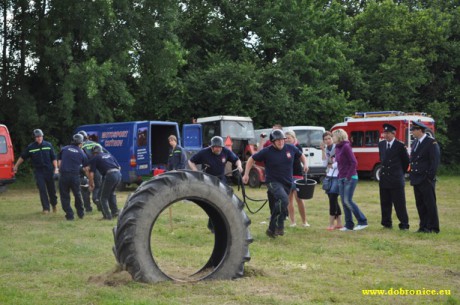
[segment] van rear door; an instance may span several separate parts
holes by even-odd
[[[14,182],[14,174],[13,170],[14,162],[14,154],[12,144],[7,127],[4,125],[0,125],[0,186]]]
[[[143,122],[140,122],[137,124],[135,144],[135,149],[136,163],[137,169],[136,171],[139,176],[144,176],[151,175],[152,171],[151,162],[151,149],[150,136],[149,136],[151,132],[150,127],[150,123],[147,121]]]
[[[202,129],[201,124],[184,124],[182,128],[182,139],[183,141],[182,146],[186,151],[188,160],[194,154],[203,148]]]

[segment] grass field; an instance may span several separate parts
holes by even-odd
[[[460,207],[458,198],[460,191],[460,177],[443,176],[438,181],[437,192],[441,229],[441,234],[416,234],[418,219],[411,186],[405,187],[411,227],[410,231],[382,230],[380,224],[380,212],[377,182],[360,180],[354,198],[369,220],[369,229],[357,232],[327,232],[328,214],[327,198],[318,185],[313,199],[306,201],[309,228],[286,228],[286,236],[272,240],[265,235],[268,207],[254,215],[248,214],[252,221],[250,229],[255,241],[250,245],[251,261],[245,265],[245,277],[232,281],[206,281],[182,283],[168,282],[150,285],[133,282],[127,273],[118,271],[112,251],[113,242],[112,229],[117,221],[100,221],[101,215],[97,212],[86,215],[83,220],[65,221],[61,208],[56,214],[42,215],[37,191],[31,183],[17,183],[0,196],[0,304],[460,304]],[[212,248],[213,236],[206,229],[207,215],[193,203],[181,202],[172,206],[171,214],[166,210],[154,227],[155,256],[161,266],[176,276],[198,269],[207,259]],[[250,197],[262,198],[266,197],[265,188],[248,190]],[[388,295],[373,296],[363,294],[363,290],[369,289],[384,290]],[[117,193],[121,208],[130,192]],[[432,291],[448,290],[449,295],[426,295]],[[425,295],[399,295],[401,290]],[[254,203],[250,205],[254,210],[260,204]]]

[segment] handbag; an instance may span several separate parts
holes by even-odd
[[[332,176],[327,176],[323,179],[322,184],[322,189],[326,191],[329,191],[331,189],[332,185],[332,181],[333,175],[335,171],[335,168],[332,173]]]
[[[332,179],[331,179],[332,177],[327,176],[323,179],[322,184],[322,189],[326,191],[329,191],[330,187],[331,189],[332,183]]]

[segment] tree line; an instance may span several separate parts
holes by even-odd
[[[329,128],[357,111],[398,110],[408,112],[425,112],[433,116],[437,123],[437,136],[443,151],[443,162],[450,165],[460,160],[459,141],[460,53],[460,14],[459,1],[393,0],[187,0],[177,1],[143,0],[1,0],[0,122],[8,126],[18,150],[28,143],[33,129],[42,128],[48,138],[57,143],[67,144],[75,127],[84,124],[138,120],[166,120],[188,123],[195,117],[225,114],[251,116],[257,128],[268,127],[275,123],[286,125],[320,125]]]

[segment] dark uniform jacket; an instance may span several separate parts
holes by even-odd
[[[411,185],[416,185],[421,183],[425,180],[434,181],[436,176],[436,172],[440,162],[440,151],[439,146],[436,140],[427,136],[417,147],[415,151],[413,150],[417,144],[418,140],[413,142],[412,149],[410,160],[411,169],[410,174],[410,179]]]
[[[167,170],[170,170],[185,169],[186,165],[187,158],[184,149],[178,145],[173,149],[171,148],[168,160]]]
[[[33,142],[27,146],[27,148],[21,153],[21,157],[25,160],[29,158],[31,159],[31,162],[35,170],[54,170],[53,161],[57,159],[52,145],[48,141],[44,141],[40,144],[36,143],[38,142]]]
[[[382,168],[380,174],[380,187],[385,188],[397,188],[404,187],[405,183],[405,174],[407,171],[409,163],[409,156],[407,151],[403,143],[396,139],[395,139],[392,144],[390,149],[387,150],[387,146],[388,142],[384,140],[384,141],[379,142],[379,154]]]

